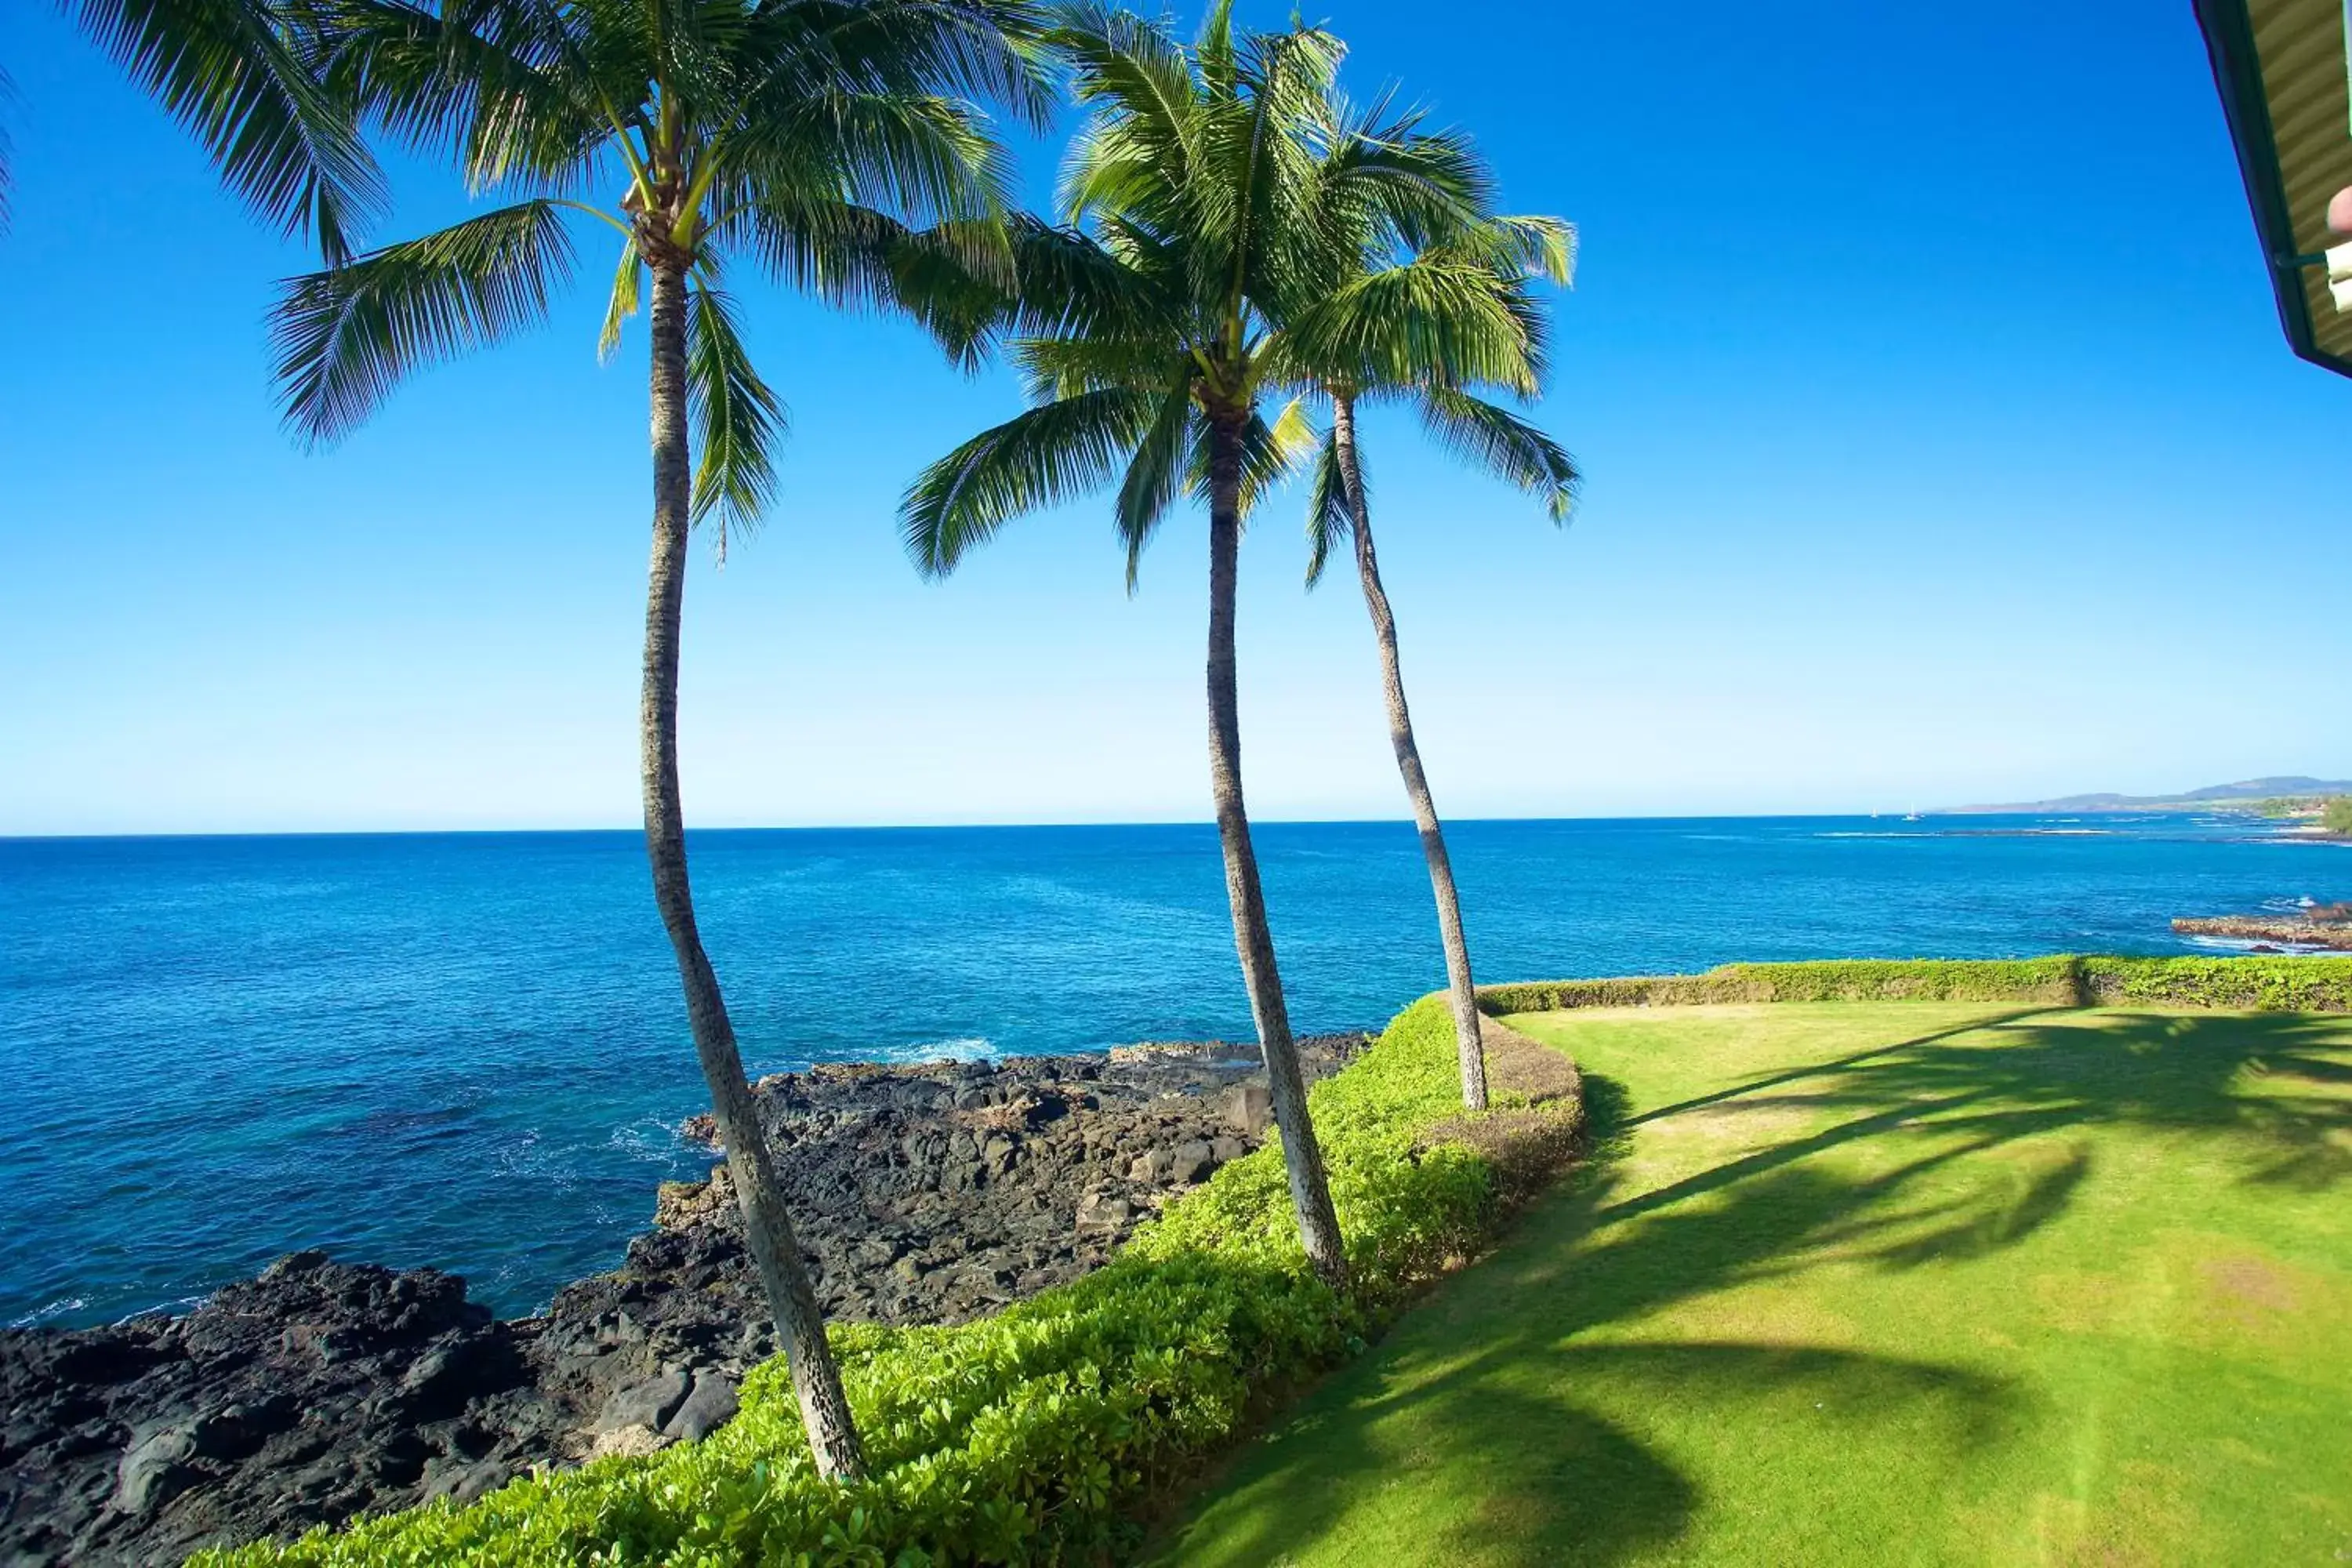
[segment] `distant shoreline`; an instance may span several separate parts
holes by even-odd
[[[2188,812],[2262,815],[2263,806],[2292,800],[2311,800],[2333,795],[2352,795],[2352,781],[2322,779],[2302,775],[2273,775],[2213,785],[2168,795],[2135,796],[2114,793],[2091,793],[2031,803],[1967,805],[1939,808],[1934,815],[2137,815]]]

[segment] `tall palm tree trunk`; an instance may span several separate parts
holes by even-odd
[[[1437,910],[1456,1036],[1463,1098],[1468,1109],[1486,1110],[1488,1099],[1480,1019],[1457,894],[1442,827],[1418,751],[1402,682],[1393,615],[1380,575],[1366,497],[1361,483],[1351,395],[1333,395],[1333,437],[1350,513],[1360,579],[1380,652],[1385,704],[1393,750],[1423,847]]]
[[[1210,624],[1207,668],[1211,780],[1237,951],[1268,1075],[1272,1108],[1279,1130],[1291,1194],[1307,1255],[1317,1274],[1335,1289],[1345,1289],[1347,1262],[1322,1159],[1307,1110],[1306,1091],[1284,999],[1243,795],[1236,674],[1235,629],[1243,416],[1222,414],[1212,417]]]
[[[787,1214],[719,984],[698,933],[685,849],[677,744],[677,672],[691,501],[686,382],[686,284],[683,260],[659,258],[651,266],[651,405],[655,509],[641,703],[641,767],[646,842],[656,903],[676,952],[692,1033],[755,1261],[788,1362],[818,1468],[825,1476],[855,1479],[864,1475],[864,1458],[818,1306]]]

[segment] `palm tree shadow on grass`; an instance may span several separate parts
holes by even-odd
[[[2324,1192],[2352,1175],[2352,1036],[2341,1020],[2310,1015],[2111,1013],[2022,1016],[1987,1026],[1998,1048],[1958,1045],[1931,1049],[1907,1047],[1857,1064],[1812,1090],[1751,1102],[1779,1108],[1815,1108],[1853,1112],[1854,1119],[1771,1153],[1775,1162],[1897,1127],[1975,1132],[1990,1145],[2052,1128],[2130,1127],[2203,1136],[2237,1162],[2247,1183]]]
[[[1625,1560],[1683,1533],[1700,1500],[1696,1482],[1632,1432],[1579,1405],[1577,1388],[1594,1378],[1635,1382],[1677,1402],[1778,1390],[1839,1411],[1925,1403],[1936,1419],[1918,1424],[1958,1447],[1990,1440],[2016,1396],[2005,1384],[1960,1369],[1827,1349],[1716,1342],[1579,1345],[1577,1333],[1773,1269],[1786,1252],[1862,1219],[1861,1210],[1885,1198],[1870,1185],[1805,1169],[1769,1173],[1700,1212],[1654,1217],[1602,1248],[1576,1255],[1619,1193],[1631,1122],[1622,1088],[1602,1076],[1585,1077],[1592,1158],[1567,1189],[1538,1206],[1502,1251],[1420,1310],[1387,1355],[1350,1369],[1241,1466],[1245,1515],[1219,1521],[1219,1558],[1234,1562],[1279,1562],[1324,1538],[1361,1495],[1362,1476],[1440,1469],[1477,1494],[1461,1518],[1429,1524],[1410,1544],[1414,1561],[1603,1564]],[[1475,1322],[1477,1338],[1461,1354],[1447,1322]],[[1447,1363],[1433,1376],[1409,1370],[1423,1360]]]
[[[1528,1213],[1512,1241],[1407,1320],[1384,1353],[1345,1373],[1241,1466],[1214,1539],[1226,1561],[1277,1562],[1324,1538],[1362,1500],[1366,1476],[1437,1471],[1477,1500],[1410,1543],[1417,1560],[1536,1564],[1617,1563],[1684,1533],[1699,1501],[1699,1479],[1579,1398],[1596,1381],[1640,1386],[1645,1405],[1800,1393],[1827,1411],[1907,1410],[1906,1429],[1932,1435],[1952,1457],[2001,1440],[2036,1397],[2023,1386],[1958,1367],[1836,1350],[1760,1342],[1592,1343],[1587,1332],[1730,1287],[1841,1261],[1902,1270],[1979,1258],[2021,1243],[2064,1213],[2093,1170],[2092,1144],[2049,1141],[2022,1177],[2014,1159],[1976,1169],[1964,1162],[2039,1135],[2125,1124],[2210,1136],[2240,1160],[2245,1182],[2322,1191],[2352,1174],[2349,1036],[2339,1023],[2291,1016],[2033,1015],[1992,1021],[1993,1049],[1961,1032],[1926,1037],[1634,1117],[1622,1085],[1587,1072],[1588,1163],[1560,1191]],[[1634,1193],[1626,1166],[1634,1131],[1690,1110],[1721,1117],[1769,1107],[1839,1112],[1830,1126],[1747,1151],[1655,1191]],[[1809,1156],[1860,1144],[1873,1156],[1861,1169]]]

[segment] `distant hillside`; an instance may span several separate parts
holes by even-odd
[[[2116,794],[2090,794],[2028,803],[1970,805],[1941,808],[1941,814],[2081,814],[2155,812],[2170,810],[2250,808],[2260,802],[2279,797],[2352,795],[2352,781],[2326,781],[2305,776],[2272,776],[2210,786],[2167,796],[2134,796]]]

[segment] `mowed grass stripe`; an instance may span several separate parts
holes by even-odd
[[[1190,1563],[2246,1563],[2352,1560],[2352,1018],[1891,1002],[1593,1010],[1514,1016],[1514,1026],[1570,1052],[1585,1068],[1597,1142],[1589,1166],[1529,1215],[1499,1254],[1450,1281],[1237,1463],[1163,1548],[1166,1560]]]

